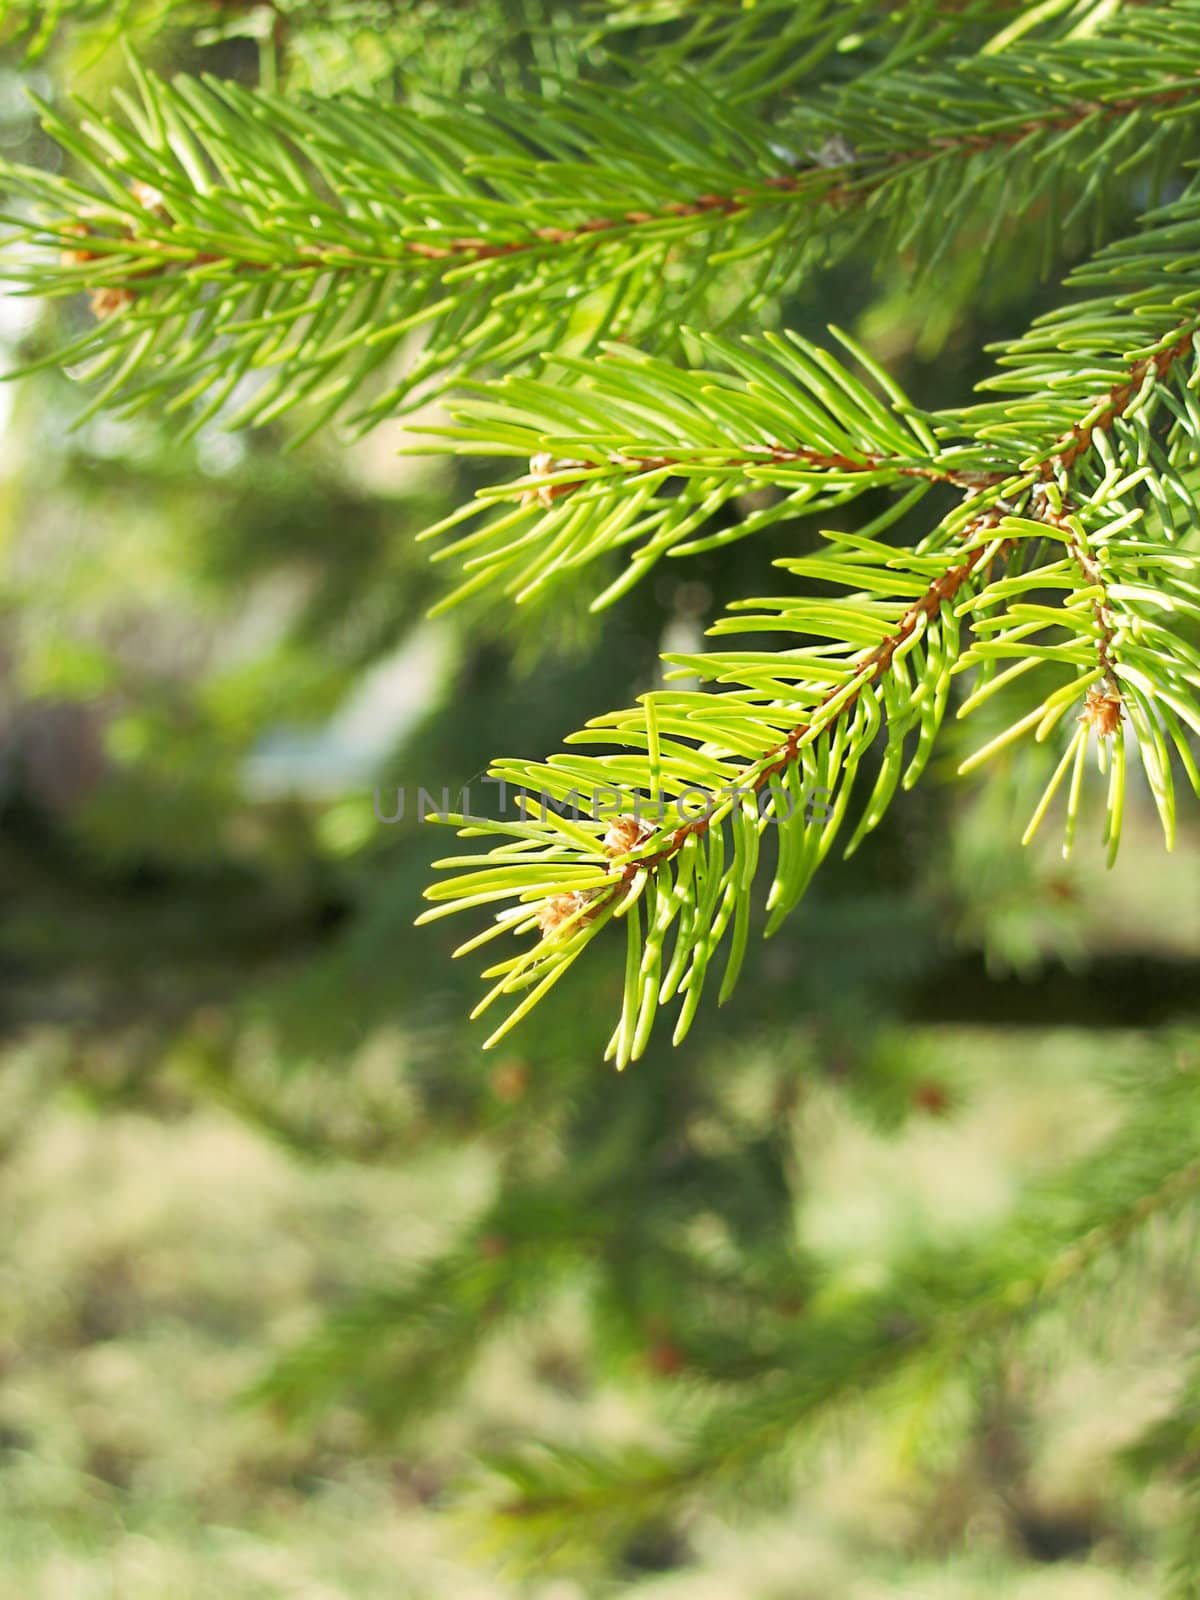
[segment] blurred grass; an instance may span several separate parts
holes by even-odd
[[[750,1519],[710,1510],[688,1531],[695,1563],[678,1572],[631,1571],[622,1586],[590,1590],[558,1576],[516,1587],[476,1566],[459,1524],[440,1515],[456,1477],[482,1447],[531,1433],[620,1439],[645,1428],[672,1375],[596,1363],[574,1295],[493,1345],[459,1405],[402,1449],[380,1445],[353,1411],[334,1407],[296,1431],[239,1399],[273,1352],[308,1331],[323,1308],[358,1282],[430,1256],[489,1195],[494,1175],[480,1144],[411,1159],[399,1169],[325,1159],[319,1170],[186,1091],[180,1075],[159,1109],[92,1111],[64,1077],[61,1035],[44,1029],[0,1061],[0,1215],[0,1594],[51,1600],[375,1600],[485,1600],[516,1593],[557,1600],[620,1592],[667,1600],[882,1600],[885,1595],[924,1600],[1114,1600],[1148,1594],[1151,1535],[1170,1513],[1170,1498],[1131,1499],[1116,1456],[1165,1406],[1189,1329],[1188,1298],[1126,1290],[1087,1328],[1066,1308],[1007,1369],[1005,1410],[981,1425],[947,1398],[920,1478],[893,1421],[805,1463],[779,1512]],[[1114,1114],[1092,1035],[1047,1031],[1025,1036],[927,1028],[894,1041],[951,1094],[895,1139],[867,1129],[836,1088],[813,1089],[796,1110],[795,1141],[809,1151],[801,1236],[852,1280],[881,1274],[892,1251],[931,1231],[942,1237],[1004,1212],[1021,1184],[1100,1138]],[[1128,1034],[1106,1040],[1106,1063],[1135,1073],[1140,1059],[1185,1042]],[[1121,1359],[1105,1347],[1120,1322]]]

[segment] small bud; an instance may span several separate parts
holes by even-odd
[[[1084,710],[1079,720],[1093,729],[1099,738],[1106,739],[1112,737],[1119,729],[1122,719],[1122,703],[1119,694],[1113,689],[1094,686],[1087,693]]]
[[[570,932],[590,921],[595,914],[595,909],[584,910],[595,898],[594,891],[570,891],[549,898],[538,909],[538,922],[544,940],[550,940],[557,936],[564,924],[582,910],[582,914],[571,925]]]
[[[140,180],[135,180],[130,187],[130,193],[144,209],[153,214],[163,221],[170,220],[161,191]]]
[[[60,252],[60,261],[63,266],[75,266],[84,265],[99,258],[97,252],[81,248],[68,248]],[[90,232],[86,225],[80,222],[64,225],[62,232],[83,239],[90,238]]]
[[[611,819],[603,840],[603,847],[610,858],[624,855],[653,834],[655,830],[649,823],[627,815],[619,815]]]
[[[134,303],[135,296],[132,290],[118,286],[105,286],[93,290],[90,295],[90,304],[93,314],[101,320],[116,315],[125,310]]]
[[[521,496],[521,505],[537,502],[549,509],[554,500],[574,491],[580,485],[572,482],[540,484],[525,490]],[[538,452],[530,458],[529,473],[534,478],[572,468],[587,469],[588,463],[575,460],[558,460],[549,452]]]

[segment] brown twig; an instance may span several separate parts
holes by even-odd
[[[853,455],[837,452],[822,452],[810,447],[774,444],[766,448],[744,447],[718,459],[691,459],[681,456],[634,456],[620,451],[608,457],[608,464],[638,473],[699,467],[719,471],[747,471],[759,467],[795,464],[823,472],[864,473],[887,471],[892,477],[910,477],[950,485],[974,492],[1002,485],[1014,475],[1011,470],[957,470],[947,467],[908,462],[901,457],[889,457],[869,450]],[[545,506],[587,484],[588,478],[536,482],[521,492],[521,503],[537,502]],[[558,459],[546,450],[530,458],[529,475],[536,479],[574,469],[586,472],[595,464],[576,459]]]
[[[1012,471],[959,471],[946,467],[904,462],[903,458],[886,456],[869,450],[855,456],[837,452],[823,452],[808,447],[775,445],[761,450],[751,449],[713,463],[705,461],[696,464],[721,468],[744,469],[760,466],[796,464],[822,471],[846,473],[888,471],[894,476],[914,477],[931,482],[947,484],[973,491],[1000,485],[1012,476]],[[617,455],[609,459],[616,465],[631,464],[640,472],[689,465],[683,458],[661,457],[633,457]]]

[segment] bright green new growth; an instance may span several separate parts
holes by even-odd
[[[478,1009],[518,996],[493,1043],[555,983],[610,920],[625,920],[629,944],[625,1004],[609,1050],[621,1066],[643,1050],[658,1007],[682,996],[675,1040],[687,1034],[717,950],[728,946],[719,998],[728,996],[744,955],[763,836],[771,823],[779,844],[766,898],[768,935],[796,904],[843,830],[847,854],[878,824],[898,786],[912,787],[931,756],[956,678],[973,673],[957,714],[965,718],[999,694],[1020,712],[961,765],[967,772],[1024,736],[1064,747],[1025,836],[1028,840],[1065,784],[1065,851],[1073,841],[1089,750],[1107,777],[1106,841],[1117,852],[1130,737],[1151,785],[1169,846],[1176,826],[1172,752],[1196,793],[1200,788],[1191,742],[1200,732],[1200,656],[1185,635],[1200,613],[1196,555],[1173,535],[1194,504],[1187,470],[1200,440],[1193,398],[1196,291],[1171,297],[1167,330],[1151,346],[1128,346],[1142,294],[1100,330],[1085,311],[1053,327],[1053,338],[1088,348],[1093,373],[1120,355],[1123,380],[1103,402],[1041,403],[1033,384],[1016,426],[1009,404],[978,408],[967,416],[918,415],[879,378],[877,393],[826,353],[795,337],[703,342],[726,371],[679,370],[625,353],[564,364],[577,385],[514,379],[467,408],[455,439],[571,464],[520,479],[507,491],[516,506],[448,549],[471,571],[459,594],[499,580],[518,600],[608,551],[628,552],[625,570],[596,603],[607,604],[663,556],[681,557],[800,510],[823,510],[883,484],[898,490],[893,509],[856,534],[828,532],[825,553],[776,563],[793,576],[835,586],[835,594],[792,593],[741,602],[710,630],[717,635],[794,634],[798,645],[667,656],[669,679],[699,680],[700,688],[654,690],[633,710],[597,718],[569,743],[615,745],[631,753],[496,764],[491,776],[539,797],[537,812],[519,823],[454,818],[464,833],[507,836],[486,861],[456,857],[438,864],[457,874],[429,891],[436,917],[464,907],[503,907],[491,929],[462,947],[464,953],[507,931],[527,941],[520,953],[487,969],[494,985]],[[913,551],[882,542],[886,525],[939,482],[961,489],[960,501]],[[706,539],[706,521],[740,493],[766,485],[780,492],[772,505]],[[587,803],[607,814],[635,814],[652,831],[616,854]],[[1153,239],[1195,208],[1183,204],[1156,220]],[[1058,430],[1067,416],[1095,442]],[[1125,275],[1125,256],[1112,250],[1107,269]]]
[[[64,175],[8,169],[8,188],[23,200],[7,275],[42,295],[91,290],[97,318],[52,358],[103,380],[89,409],[167,407],[185,427],[262,425],[297,411],[300,437],[338,416],[358,430],[449,387],[457,394],[443,449],[518,459],[523,470],[428,532],[458,578],[444,605],[493,592],[519,603],[587,573],[599,607],[613,604],[656,565],[873,496],[855,531],[826,530],[819,553],[781,560],[780,593],[739,602],[715,622],[716,650],[668,656],[666,681],[632,709],[597,718],[546,761],[497,761],[490,776],[525,794],[525,816],[446,818],[491,850],[445,861],[424,920],[467,909],[491,918],[460,954],[509,936],[479,1008],[500,1015],[491,1044],[524,1016],[611,924],[623,924],[627,955],[623,1005],[608,1051],[620,1067],[643,1052],[660,1007],[676,1005],[675,1040],[690,1028],[712,972],[725,999],[744,959],[756,899],[776,929],[832,850],[853,851],[933,758],[948,714],[982,728],[962,772],[1027,742],[1054,752],[1026,840],[1056,811],[1072,848],[1090,766],[1100,769],[1109,860],[1118,848],[1129,771],[1141,768],[1171,846],[1179,780],[1200,794],[1200,560],[1194,535],[1200,432],[1200,197],[1186,165],[1200,150],[1200,5],[1180,0],[1162,7],[1049,4],[1015,16],[1004,6],[709,7],[650,68],[628,67],[620,85],[546,79],[540,93],[472,94],[397,106],[254,91],[211,79],[138,77],[141,100],[44,120],[72,161]],[[968,409],[920,413],[853,339],[837,332],[838,353],[766,327],[782,294],[868,236],[961,296],[1007,262],[1013,205],[1038,218],[1017,249],[1090,235],[1099,248],[1069,279],[1065,306],[1002,351],[990,398]],[[927,500],[927,533],[913,549],[889,542],[891,529]],[[677,8],[622,7],[609,30],[673,20]],[[1132,176],[1157,208],[1132,223],[1118,200]],[[794,93],[818,67],[826,81]]]

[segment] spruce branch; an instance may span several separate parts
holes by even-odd
[[[1101,221],[1110,178],[1141,171],[1158,183],[1165,155],[1196,135],[1200,20],[1182,3],[1155,29],[1123,16],[1119,53],[1103,37],[965,57],[944,69],[889,67],[816,97],[778,125],[683,78],[664,85],[576,86],[556,100],[487,96],[423,111],[358,102],[312,103],[181,76],[170,86],[139,72],[140,101],[109,117],[83,105],[73,126],[44,107],[45,127],[75,159],[81,179],[6,167],[6,182],[36,213],[15,223],[8,278],[39,294],[100,293],[104,318],[54,358],[109,378],[94,404],[129,410],[161,401],[204,418],[222,410],[233,426],[267,421],[306,401],[314,426],[339,412],[360,428],[410,402],[422,387],[545,350],[590,349],[606,336],[676,326],[703,306],[726,319],[759,305],[872,230],[884,252],[918,250],[927,273],[968,228],[994,233],[1007,216],[1006,187],[1018,178],[1045,202],[1044,226],[1058,230],[1085,215]],[[162,206],[147,210],[110,173],[114,158],[128,177],[160,191]],[[738,259],[756,265],[710,290],[703,270]],[[402,375],[391,360],[416,344]]]
[[[1075,710],[1076,724],[1025,833],[1030,839],[1068,777],[1065,851],[1073,845],[1089,746],[1108,779],[1105,828],[1111,860],[1121,840],[1129,724],[1171,846],[1176,828],[1172,751],[1200,795],[1192,738],[1200,733],[1200,656],[1187,637],[1186,620],[1200,617],[1197,553],[1149,536],[1145,511],[1169,498],[1192,505],[1188,470],[1200,456],[1200,435],[1190,407],[1200,299],[1176,253],[1195,229],[1195,201],[1185,196],[1137,235],[1142,286],[1126,293],[1095,332],[1092,308],[1073,308],[1045,325],[1074,354],[1090,345],[1091,362],[1059,384],[1048,380],[1040,330],[1010,355],[1029,400],[922,417],[876,368],[873,388],[799,338],[706,343],[731,371],[681,372],[623,353],[571,364],[575,387],[513,380],[467,406],[453,443],[507,455],[541,447],[543,467],[507,488],[519,503],[493,526],[460,539],[478,589],[517,566],[524,596],[559,573],[640,538],[627,571],[599,600],[609,599],[661,557],[703,547],[699,526],[752,482],[785,492],[749,519],[752,528],[801,508],[844,502],[866,485],[918,483],[859,536],[827,532],[828,553],[777,564],[845,592],[836,600],[797,595],[743,602],[715,624],[714,633],[790,632],[814,641],[796,649],[667,656],[669,666],[713,689],[653,691],[631,710],[596,719],[570,743],[601,743],[630,753],[495,764],[492,777],[543,797],[538,820],[516,824],[452,817],[464,830],[511,836],[489,857],[438,864],[464,873],[430,890],[437,917],[464,906],[514,902],[466,952],[498,934],[541,932],[540,942],[494,967],[483,1009],[505,996],[522,997],[488,1042],[493,1044],[555,984],[610,919],[627,922],[625,1003],[608,1051],[622,1067],[645,1049],[658,1007],[681,995],[676,1041],[690,1028],[716,947],[730,940],[720,998],[729,995],[744,954],[762,835],[777,821],[778,859],[767,901],[769,934],[796,903],[840,832],[865,754],[879,735],[884,759],[845,849],[878,824],[898,786],[914,784],[933,751],[956,677],[974,669],[977,682],[957,710],[965,717],[1030,673],[1034,703],[962,763],[967,772],[1028,736],[1045,743]],[[963,488],[963,500],[914,551],[880,542],[878,535],[937,479]],[[1128,278],[1130,242],[1113,245],[1078,276]],[[622,827],[577,809],[586,795],[611,795]],[[1147,341],[1148,306],[1166,328]],[[1128,442],[1138,453],[1134,462],[1113,453]],[[839,335],[867,371],[870,359]],[[1165,232],[1171,254],[1151,248]]]
[[[457,452],[528,457],[530,472],[479,497],[420,536],[432,540],[454,531],[433,559],[461,561],[465,581],[437,606],[440,611],[495,583],[520,602],[616,551],[629,550],[629,567],[594,601],[594,610],[610,604],[665,556],[682,557],[741,538],[797,513],[829,510],[880,486],[949,484],[969,491],[998,486],[1011,475],[1006,468],[960,467],[944,458],[924,421],[888,407],[887,380],[844,333],[835,335],[874,379],[874,391],[816,346],[792,334],[734,341],[697,335],[698,348],[713,364],[685,370],[620,346],[609,346],[598,362],[558,360],[547,379],[508,379],[496,385],[469,385],[471,397],[456,405],[456,425],[424,430]],[[714,534],[701,531],[747,492],[771,492],[773,499]],[[480,514],[491,518],[482,528],[459,531]]]

